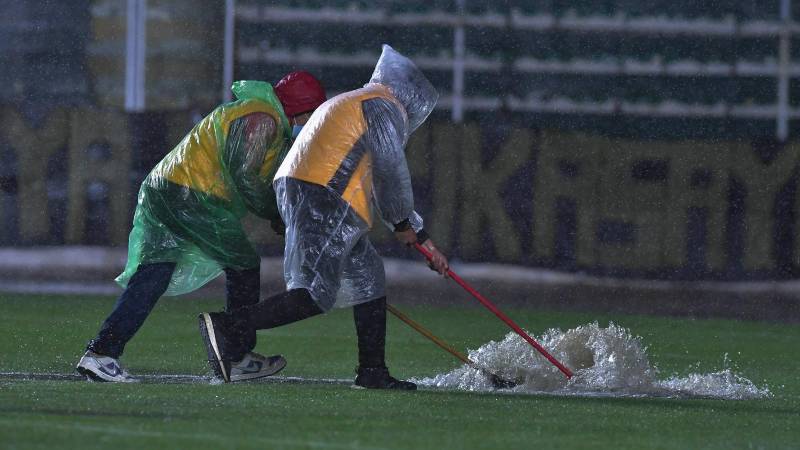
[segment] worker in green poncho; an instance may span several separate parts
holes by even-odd
[[[86,352],[77,365],[77,370],[92,380],[118,382],[136,381],[118,362],[125,345],[139,329],[161,295],[177,295],[194,291],[225,271],[226,277],[226,311],[259,302],[260,289],[260,258],[246,236],[239,220],[248,212],[271,221],[273,229],[281,235],[283,226],[277,207],[272,182],[275,172],[290,148],[291,142],[316,108],[326,100],[325,92],[318,80],[306,72],[291,72],[274,86],[262,81],[238,81],[231,86],[237,100],[219,106],[197,124],[169,154],[157,164],[141,185],[129,243],[127,266],[117,280],[125,289],[95,338],[88,343]],[[254,339],[245,356],[234,364],[237,381],[275,374],[287,364],[281,355],[266,357],[252,351],[255,344]]]

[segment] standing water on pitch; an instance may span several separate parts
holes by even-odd
[[[511,332],[500,342],[492,341],[469,353],[469,357],[479,366],[487,369],[502,378],[518,384],[510,392],[546,392],[569,395],[653,396],[708,397],[724,399],[748,399],[772,396],[767,386],[759,387],[749,380],[726,368],[717,372],[660,379],[658,371],[649,361],[646,348],[639,337],[632,336],[629,330],[611,323],[607,328],[602,328],[596,322],[565,331],[551,329],[537,339],[554,357],[573,370],[574,376],[569,380],[556,368],[519,336]],[[419,385],[476,391],[493,390],[491,382],[483,373],[465,365],[450,372],[430,378],[414,379]]]

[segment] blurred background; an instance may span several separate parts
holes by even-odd
[[[442,94],[433,116],[414,135],[407,150],[419,209],[437,243],[457,261],[505,263],[614,277],[677,280],[775,280],[792,278],[800,271],[798,230],[798,120],[800,116],[800,7],[789,0],[651,1],[615,0],[479,2],[474,0],[336,1],[89,0],[37,1],[0,0],[0,246],[17,248],[125,248],[139,184],[150,170],[200,118],[231,96],[228,86],[237,79],[259,79],[274,83],[290,70],[308,70],[320,78],[331,96],[364,85],[385,42],[414,60]],[[264,255],[281,255],[282,244],[265,223],[248,218],[248,227]],[[383,231],[374,236],[384,254],[413,258]]]

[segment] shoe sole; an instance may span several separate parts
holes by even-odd
[[[86,377],[89,381],[96,382],[126,383],[134,383],[138,381],[134,379],[119,379],[107,378],[107,375],[101,373],[97,373],[89,368],[79,365],[76,368],[76,372]]]
[[[417,386],[415,385],[411,388],[388,387],[366,386],[360,385],[353,383],[350,387],[351,389],[366,390],[377,390],[400,391],[417,391]]]
[[[215,374],[221,375],[225,382],[230,382],[229,374],[225,371],[214,330],[213,324],[210,315],[207,313],[202,313],[199,317],[201,335],[206,345],[209,361]]]
[[[115,382],[115,380],[105,379],[100,375],[89,369],[81,366],[76,367],[76,371],[80,374],[86,377],[89,381],[96,382]]]
[[[378,390],[385,391],[408,392],[413,392],[418,390],[416,388],[412,389],[390,388],[365,387],[360,385],[352,384],[349,388],[356,390]]]
[[[235,376],[231,375],[230,380],[232,382],[245,381],[274,375],[278,373],[286,367],[287,363],[286,359],[282,359],[281,363],[272,367],[277,367],[269,373],[259,372],[250,374],[240,375]]]
[[[412,392],[418,389],[415,387],[410,389],[402,388],[377,387],[369,387],[353,384],[349,387],[352,389],[361,390],[374,390],[397,391],[401,391]]]

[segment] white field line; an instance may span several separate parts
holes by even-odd
[[[216,377],[184,374],[154,374],[152,375],[140,375],[133,377],[146,384],[224,384]],[[27,372],[0,372],[0,380],[5,381],[84,381],[87,379],[79,374],[65,373]],[[279,383],[302,384],[325,384],[348,385],[353,384],[353,379],[319,378],[313,378],[282,376],[271,376],[258,379],[248,380],[247,383]],[[241,382],[231,384],[243,384]]]
[[[274,384],[321,384],[351,386],[353,379],[273,376],[233,383],[224,383],[216,377],[185,374],[155,374],[153,375],[139,375],[135,377],[143,384],[208,384],[212,385],[233,384],[251,384],[255,383]],[[653,398],[676,399],[712,399],[714,398],[677,392],[628,393],[616,391],[571,391],[563,389],[551,391],[515,390],[503,390],[488,389],[469,391],[469,393],[479,395],[510,396],[576,397],[583,398]],[[63,381],[88,382],[85,377],[77,374],[65,373],[16,372],[0,372],[0,382],[19,381]],[[417,381],[418,389],[423,391],[466,392],[453,387],[439,387],[431,385],[421,384]]]

